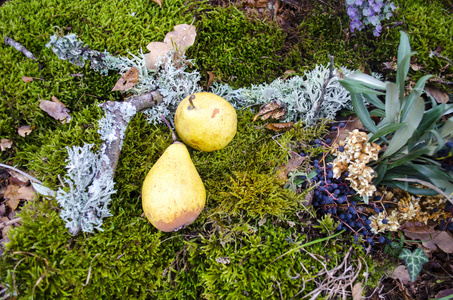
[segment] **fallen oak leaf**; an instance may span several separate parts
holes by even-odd
[[[393,273],[388,276],[391,278],[396,279],[400,281],[403,285],[407,285],[411,280],[409,272],[405,265],[400,265],[394,269]]]
[[[52,101],[45,100],[41,100],[39,107],[44,111],[50,115],[52,117],[57,120],[59,120],[63,123],[69,123],[71,119],[71,117],[68,113],[69,111],[64,104],[60,101],[54,96],[51,97]]]
[[[208,90],[209,88],[213,82],[215,78],[215,76],[213,72],[209,71],[207,71],[208,76],[209,76],[206,88]]]
[[[361,282],[358,282],[353,286],[352,291],[353,300],[362,300],[362,296],[363,290]]]
[[[292,128],[294,124],[294,122],[289,122],[287,123],[270,123],[265,127],[268,129],[279,132],[280,131],[284,131],[288,130]]]
[[[192,25],[184,24],[181,24],[174,26],[174,31],[168,32],[165,37],[163,42],[152,42],[147,45],[147,49],[151,52],[146,55],[146,65],[147,69],[152,70],[156,70],[157,68],[156,64],[160,57],[167,55],[173,49],[178,51],[182,54],[184,54],[185,50],[194,43],[196,36],[196,27]]]
[[[401,224],[400,230],[401,230],[405,233],[409,233],[407,232],[413,233],[417,233],[422,234],[431,233],[435,232],[434,227],[426,225],[426,224],[419,222],[407,222],[402,225]]]
[[[21,187],[14,185],[10,184],[7,188],[5,192],[4,197],[6,201],[6,204],[14,211],[17,207],[21,199],[22,200],[26,200],[31,201],[35,200],[36,196],[35,192],[31,186],[25,186]]]
[[[32,131],[33,129],[34,128],[28,125],[25,125],[18,128],[18,134],[23,137],[25,137],[25,136],[30,134]]]
[[[116,83],[112,90],[113,91],[124,91],[129,89],[136,85],[139,79],[139,73],[137,68],[136,67],[132,67],[127,71],[126,71]]]
[[[268,118],[276,119],[278,120],[283,118],[286,114],[286,108],[281,104],[277,101],[272,101],[274,102],[271,102],[261,106],[258,113],[254,117],[253,121],[256,121],[260,116],[262,120],[270,119]]]

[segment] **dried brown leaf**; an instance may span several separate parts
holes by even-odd
[[[279,167],[276,173],[276,175],[279,179],[286,180],[289,173],[298,169],[299,168],[306,157],[303,157],[298,154],[294,152],[291,152],[291,157],[287,164]]]
[[[184,24],[179,24],[174,27],[174,31],[167,33],[165,37],[163,42],[152,42],[147,45],[147,49],[151,52],[146,55],[146,61],[147,69],[155,70],[159,57],[167,55],[170,51],[174,49],[178,51],[183,55],[186,49],[194,43],[196,35],[196,27],[192,25]]]
[[[449,100],[449,94],[435,87],[430,86],[426,86],[425,89],[438,103],[447,103]]]
[[[190,46],[194,43],[196,36],[196,27],[192,25],[184,24],[180,24],[175,26],[174,27],[174,31],[168,32],[164,39],[164,43],[175,44],[178,50],[183,52]]]
[[[417,71],[423,68],[422,67],[421,65],[415,63],[411,63],[410,66],[412,70]]]
[[[113,91],[124,91],[129,89],[133,87],[138,81],[139,77],[139,73],[137,68],[135,67],[131,67],[128,71],[124,73],[121,77],[116,83],[112,90]]]
[[[151,0],[154,2],[158,4],[160,6],[158,7],[162,7],[162,0]]]
[[[405,235],[411,239],[416,240],[421,240],[424,247],[428,248],[432,250],[437,250],[436,246],[446,253],[453,253],[453,237],[450,232],[444,231],[436,231],[432,233],[418,233],[406,232]]]
[[[208,76],[209,76],[206,88],[209,89],[209,88],[214,81],[215,77],[214,73],[210,71],[207,71]]]
[[[35,79],[32,77],[22,76],[22,81],[27,83],[30,82],[31,82]]]
[[[7,139],[1,139],[0,143],[0,147],[1,151],[5,151],[7,149],[11,148],[13,143],[11,140]]]
[[[265,127],[268,129],[279,132],[280,131],[285,131],[291,129],[294,124],[294,122],[290,122],[286,123],[270,123]]]
[[[362,300],[362,297],[363,291],[361,282],[358,282],[353,286],[352,291],[353,300]]]
[[[5,192],[4,197],[6,201],[6,204],[14,211],[17,207],[21,199],[22,200],[26,200],[31,201],[35,199],[36,195],[32,187],[30,186],[25,186],[21,187],[16,185],[10,184],[7,188]]]
[[[57,120],[59,120],[63,123],[69,123],[71,119],[71,116],[67,113],[69,113],[69,109],[67,109],[65,105],[54,96],[51,97],[52,101],[45,100],[41,100],[39,107],[44,111],[50,115],[52,117]]]
[[[394,70],[392,71],[397,71],[397,63],[393,61],[391,62],[386,62],[382,63],[384,66],[383,70],[387,69]]]
[[[453,289],[446,289],[441,291],[436,294],[435,299],[439,299],[444,298],[448,296],[452,296],[453,294]]]
[[[432,233],[435,231],[432,227],[420,222],[405,222],[400,228],[403,232],[408,233],[406,232],[417,233]]]
[[[18,128],[18,134],[23,137],[25,137],[25,136],[30,134],[31,133],[33,129],[32,127],[28,125],[25,125]]]
[[[20,186],[28,185],[29,181],[29,177],[28,177],[25,175],[20,173],[13,170],[7,170],[7,171],[10,175],[10,183]]]
[[[399,265],[393,272],[389,277],[395,279],[399,280],[403,285],[406,285],[411,282],[410,275],[405,265]]]
[[[446,63],[448,64],[446,65],[440,69],[438,70],[441,72],[445,72],[448,67],[450,66],[450,63]]]
[[[262,120],[265,120],[270,118],[273,119],[281,119],[285,116],[286,112],[286,108],[282,105],[276,101],[274,101],[260,107],[259,111],[255,116],[253,120],[254,121],[256,121],[260,116]]]
[[[8,232],[12,227],[10,224],[9,226],[5,226],[2,230],[2,237],[3,239],[7,238],[7,234]]]

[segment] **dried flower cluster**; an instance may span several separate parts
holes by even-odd
[[[371,229],[374,234],[387,231],[397,231],[405,222],[419,222],[427,225],[429,220],[437,221],[440,219],[446,219],[450,216],[449,212],[440,210],[437,208],[444,206],[448,200],[441,196],[424,196],[418,197],[411,195],[407,192],[399,189],[395,194],[390,191],[386,191],[384,197],[384,202],[392,202],[397,204],[397,208],[385,212],[385,211],[369,217]]]
[[[361,196],[372,196],[376,190],[376,187],[371,183],[372,181],[374,170],[370,167],[365,165],[371,160],[378,160],[378,153],[381,148],[379,145],[372,143],[367,143],[367,136],[365,132],[360,132],[357,128],[354,131],[350,132],[348,137],[344,141],[340,141],[339,145],[334,146],[335,150],[333,153],[336,157],[332,164],[333,166],[333,175],[335,178],[339,178],[343,172],[348,171],[348,175],[346,179],[351,182],[351,187]]]

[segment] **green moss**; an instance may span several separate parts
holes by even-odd
[[[284,40],[284,34],[274,23],[251,19],[232,5],[227,8],[216,8],[203,14],[197,27],[198,32],[197,39],[193,47],[188,52],[189,57],[195,57],[199,69],[202,75],[206,76],[207,71],[213,72],[216,78],[237,88],[272,80],[281,75],[285,71],[282,67],[280,59],[276,54],[282,48]]]

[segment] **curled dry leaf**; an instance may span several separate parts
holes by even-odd
[[[292,128],[294,124],[294,122],[289,122],[287,123],[270,123],[265,127],[268,129],[279,132],[280,131],[284,131],[288,130]]]
[[[445,231],[435,231],[432,233],[421,233],[405,232],[405,235],[411,239],[416,240],[421,240],[424,247],[429,248],[427,249],[436,250],[438,246],[443,252],[448,253],[453,253],[453,236],[449,232]]]
[[[154,70],[156,69],[156,64],[158,61],[159,57],[167,55],[170,51],[174,49],[178,51],[182,54],[184,54],[185,50],[194,43],[196,35],[196,27],[192,25],[184,24],[179,24],[174,27],[174,31],[167,33],[165,37],[163,42],[152,42],[147,45],[147,49],[151,52],[147,54],[146,53],[147,69]]]
[[[26,83],[31,82],[35,79],[33,77],[23,76],[22,77],[22,81]]]
[[[58,100],[55,96],[52,96],[52,101],[45,100],[41,100],[39,107],[44,111],[50,115],[52,117],[57,120],[59,120],[63,123],[69,123],[71,119],[71,117],[68,113],[69,111],[63,103]]]
[[[259,111],[255,116],[253,120],[254,121],[255,121],[261,116],[262,120],[265,120],[270,118],[279,120],[283,118],[286,114],[286,108],[281,104],[277,101],[273,101],[273,102],[261,106]]]
[[[415,63],[411,63],[410,66],[412,70],[417,71],[423,68],[422,67],[421,65]]]
[[[0,143],[0,147],[1,151],[5,151],[7,149],[11,148],[13,143],[11,140],[7,139],[1,139]]]
[[[162,0],[151,0],[154,2],[158,4],[160,6],[158,7],[162,7]]]
[[[302,156],[294,152],[291,152],[291,158],[286,165],[280,166],[277,171],[276,175],[278,178],[286,181],[289,173],[294,171],[298,169],[299,168],[306,157],[302,157]]]
[[[33,129],[34,128],[28,125],[24,125],[26,126],[22,126],[18,128],[18,134],[23,137],[25,137],[25,136],[30,134],[32,131]]]
[[[438,103],[447,103],[449,100],[449,95],[445,92],[435,87],[430,86],[426,86],[425,89]]]
[[[139,77],[139,73],[137,68],[135,67],[131,67],[127,72],[123,74],[119,80],[116,83],[112,90],[113,91],[124,91],[129,89],[133,87],[138,81]]]
[[[208,76],[209,76],[206,88],[208,90],[211,85],[214,81],[215,77],[214,73],[210,71],[207,71]]]

